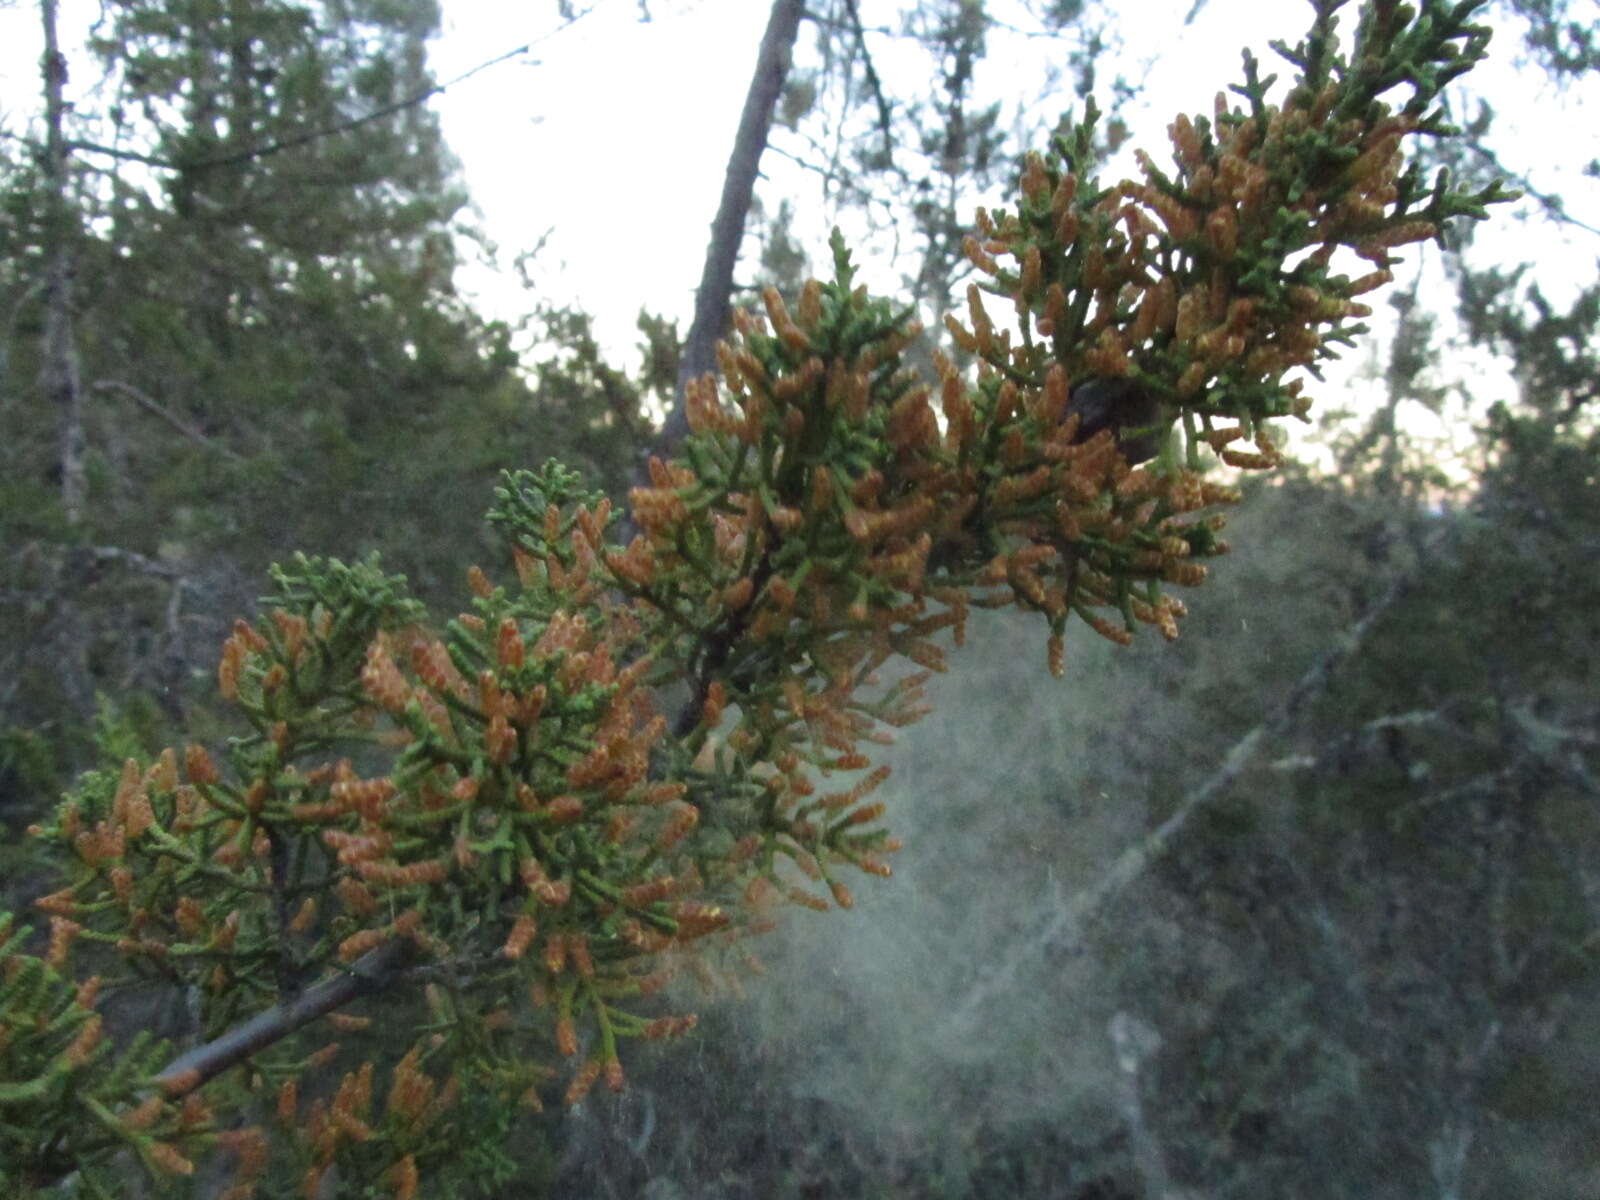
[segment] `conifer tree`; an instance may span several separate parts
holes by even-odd
[[[561,454],[612,487],[624,481],[628,439],[605,396],[563,396],[557,421],[541,412],[504,324],[482,320],[454,288],[464,195],[426,100],[436,88],[423,52],[439,16],[431,2],[314,5],[283,0],[210,0],[175,3],[110,3],[91,30],[91,58],[67,56],[73,75],[48,78],[35,154],[5,163],[0,279],[6,310],[0,542],[0,623],[16,633],[3,661],[0,725],[6,739],[48,729],[57,771],[86,764],[85,730],[99,707],[150,728],[196,704],[193,682],[268,563],[307,543],[351,559],[379,547],[423,595],[434,596],[470,562],[470,546],[443,528],[472,526],[499,466]],[[9,808],[47,787],[30,766]]]
[[[720,375],[690,382],[683,451],[630,493],[631,541],[611,540],[616,507],[558,462],[505,475],[488,520],[505,545],[501,561],[471,572],[466,611],[434,618],[378,563],[296,558],[277,568],[264,616],[235,624],[216,674],[245,731],[218,748],[192,743],[88,774],[36,833],[60,851],[64,881],[35,904],[50,926],[37,952],[9,917],[0,995],[0,1160],[24,1190],[60,1180],[103,1193],[131,1154],[157,1179],[187,1178],[209,1154],[232,1170],[232,1197],[334,1187],[396,1194],[487,1188],[507,1165],[483,1129],[504,1129],[520,1106],[580,1102],[595,1085],[624,1088],[627,1041],[686,1036],[696,1019],[666,987],[679,972],[728,966],[782,904],[850,907],[852,872],[889,875],[892,851],[873,748],[925,711],[923,688],[976,607],[1016,607],[1040,616],[1051,671],[1066,674],[1069,629],[1126,644],[1143,625],[1173,639],[1187,608],[1174,592],[1203,583],[1235,488],[1212,470],[1271,471],[1283,456],[1274,422],[1309,411],[1300,377],[1362,331],[1363,296],[1390,282],[1395,252],[1504,197],[1496,184],[1471,193],[1407,167],[1406,139],[1447,136],[1438,92],[1486,53],[1476,3],[1364,3],[1351,51],[1336,36],[1341,0],[1316,0],[1305,39],[1275,48],[1295,77],[1278,90],[1250,55],[1234,97],[1171,124],[1171,166],[1142,155],[1140,179],[1105,184],[1092,173],[1096,110],[1025,163],[1011,208],[979,215],[965,251],[983,279],[947,330],[977,368],[937,357],[937,379],[922,380],[903,358],[917,330],[908,308],[860,288],[843,238],[833,238],[831,279],[807,283],[792,308],[771,289],[719,350]],[[108,1039],[103,1005],[114,990],[143,977],[181,985],[194,1018],[186,1048]],[[374,1029],[412,1028],[411,1045],[388,1058]]]

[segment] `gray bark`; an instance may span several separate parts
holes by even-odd
[[[44,167],[48,200],[45,344],[39,382],[44,397],[58,412],[61,501],[67,522],[76,526],[82,519],[86,488],[82,390],[72,324],[72,293],[74,218],[68,199],[67,146],[64,136],[66,61],[57,44],[57,0],[40,0],[45,48],[41,63],[46,105],[46,140]]]
[[[689,430],[684,399],[687,382],[716,368],[715,346],[729,324],[734,271],[762,155],[766,147],[776,103],[787,79],[794,45],[805,8],[803,0],[774,0],[731,154],[696,299],[695,316],[682,350],[674,405],[656,445],[669,452]]]

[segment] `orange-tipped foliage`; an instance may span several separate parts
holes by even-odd
[[[89,775],[41,831],[68,852],[73,878],[39,902],[52,918],[49,949],[27,969],[54,979],[86,939],[189,990],[207,1035],[277,1000],[370,973],[363,1005],[426,1008],[426,1037],[384,1072],[371,1062],[366,1012],[335,1017],[344,1045],[310,1021],[255,1058],[254,1110],[276,1103],[275,1127],[296,1144],[299,1187],[313,1195],[334,1168],[411,1196],[465,1088],[537,1106],[542,1086],[576,1104],[600,1081],[623,1086],[619,1040],[685,1034],[695,1018],[662,1014],[659,992],[680,968],[765,925],[780,898],[820,911],[854,904],[843,869],[890,875],[881,745],[928,710],[923,686],[962,642],[971,609],[1010,605],[1043,615],[1046,665],[1064,674],[1070,625],[1125,645],[1144,624],[1173,639],[1187,608],[1169,589],[1203,583],[1239,470],[1272,470],[1284,457],[1272,420],[1306,414],[1299,378],[1359,329],[1363,295],[1388,282],[1393,250],[1500,196],[1425,189],[1403,160],[1408,135],[1441,132],[1434,86],[1482,56],[1464,9],[1413,24],[1399,4],[1369,6],[1360,72],[1344,69],[1323,2],[1317,34],[1293,54],[1301,78],[1275,100],[1250,70],[1238,104],[1171,125],[1172,169],[1141,158],[1141,179],[1104,186],[1091,174],[1094,114],[1023,168],[1014,209],[980,214],[966,250],[979,275],[928,380],[905,357],[921,332],[908,311],[861,289],[837,233],[832,280],[808,283],[793,303],[768,290],[719,351],[721,376],[689,383],[687,443],[631,493],[631,535],[612,541],[616,513],[559,464],[507,474],[489,519],[507,543],[503,562],[472,570],[466,612],[435,621],[377,566],[300,558],[277,570],[263,617],[236,625],[218,663],[219,690],[245,717],[246,735]],[[127,1092],[121,1125],[154,1171],[184,1174],[218,1123]],[[84,1075],[106,1048],[91,989],[70,1019],[50,1013],[49,1080]],[[257,1140],[238,1134],[226,1145],[250,1166],[234,1186],[246,1195],[261,1165]],[[195,1067],[167,1078],[166,1097],[180,1098],[208,1077]],[[1422,77],[1396,111],[1377,98]]]

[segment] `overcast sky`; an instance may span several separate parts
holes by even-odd
[[[446,2],[445,33],[435,49],[436,72],[443,80],[534,37],[533,63],[505,63],[453,89],[436,103],[486,226],[507,251],[530,247],[549,231],[545,262],[567,265],[574,296],[628,336],[637,305],[687,315],[728,153],[769,6],[762,0],[655,0],[651,23],[639,22],[637,0],[602,0],[586,18],[560,30],[554,3],[521,6],[527,16],[509,22],[498,4]],[[1268,40],[1299,36],[1307,9],[1302,3],[1210,0],[1191,26],[1181,23],[1193,0],[1139,0],[1137,30],[1153,31],[1151,43],[1125,45],[1101,80],[1120,70],[1145,84],[1140,101],[1130,112],[1137,141],[1164,157],[1164,124],[1179,110],[1208,110],[1214,92],[1239,78],[1239,49],[1246,42],[1269,61]],[[1549,120],[1563,98],[1534,88],[1513,70],[1511,38],[1476,78],[1502,96],[1504,139],[1550,190],[1570,189],[1575,211],[1588,191],[1591,223],[1600,224],[1593,186],[1564,171],[1599,153],[1595,121]],[[1043,53],[1061,53],[1051,42],[995,35],[978,92],[1011,102],[1044,75]],[[819,258],[829,218],[818,209],[818,182],[770,153],[763,164],[769,206],[786,195],[800,206],[800,233]],[[926,70],[925,59],[897,52],[891,39],[871,43],[891,92],[918,84],[903,71]],[[1031,26],[1018,0],[990,0],[990,12],[1019,26]],[[889,22],[899,2],[863,0],[863,20]],[[1600,241],[1591,237],[1586,253],[1580,237],[1570,250],[1592,266]],[[1071,97],[1050,100],[1052,113]]]
[[[444,0],[444,31],[432,48],[435,76],[446,81],[527,42],[532,50],[460,82],[434,101],[485,231],[500,248],[502,265],[544,241],[534,272],[542,297],[573,302],[595,314],[602,341],[629,358],[639,307],[677,317],[685,330],[726,162],[768,11],[766,0],[651,0],[652,21],[641,22],[639,0],[597,0],[577,22],[562,22],[555,0],[509,5],[482,0]],[[1119,71],[1144,83],[1143,95],[1132,110],[1133,139],[1165,158],[1165,125],[1176,111],[1209,110],[1214,92],[1239,78],[1239,48],[1247,42],[1265,59],[1271,37],[1297,38],[1308,9],[1288,0],[1208,0],[1191,25],[1182,21],[1193,0],[1131,0],[1119,10],[1138,15],[1114,28],[1126,39],[1099,77],[1106,82]],[[1561,96],[1534,74],[1516,71],[1516,37],[1504,36],[1474,82],[1501,100],[1500,135],[1508,166],[1531,169],[1539,186],[1566,194],[1572,212],[1600,228],[1595,182],[1576,174],[1583,162],[1600,154],[1596,119],[1577,95]],[[34,3],[17,0],[0,13],[0,122],[13,133],[37,108],[38,17]],[[1558,297],[1593,275],[1600,237],[1575,229],[1530,240],[1529,230],[1504,222],[1484,243],[1511,259],[1543,259],[1541,278]],[[1009,103],[1038,92],[1047,54],[1062,54],[1059,43],[995,34],[975,91]],[[822,209],[817,179],[769,152],[762,190],[771,211],[786,196],[797,205],[796,234],[820,264],[832,215]],[[887,38],[873,38],[872,49],[890,94],[910,95],[927,78],[927,61]],[[515,317],[528,306],[507,268],[498,277],[478,269],[465,274],[463,283],[494,316]],[[890,290],[910,262],[893,263],[887,246],[873,245],[857,255],[877,289]],[[65,41],[99,8],[87,0],[61,0]],[[989,0],[989,11],[1004,22],[1032,29],[1024,0]],[[900,0],[861,0],[864,23],[894,24]],[[1071,100],[1065,95],[1044,102],[1052,116]],[[85,87],[93,75],[85,68],[72,83]]]
[[[630,338],[638,304],[687,319],[740,110],[770,6],[762,0],[655,0],[650,23],[640,23],[637,0],[601,0],[589,15],[562,30],[553,4],[527,5],[526,25],[510,24],[488,4],[445,3],[445,34],[434,51],[437,74],[447,79],[533,36],[535,65],[500,66],[447,93],[437,105],[487,227],[506,249],[530,247],[550,230],[545,257],[550,267],[565,263],[573,291],[612,337]],[[1140,27],[1168,31],[1155,45],[1134,47],[1119,65],[1137,77],[1145,59],[1155,60],[1143,109],[1169,115],[1153,126],[1157,138],[1175,104],[1208,106],[1213,90],[1237,76],[1239,25],[1227,19],[1228,0],[1183,32],[1180,19],[1191,0],[1140,0]],[[1062,55],[1061,44],[997,33],[975,88],[977,95],[1014,103],[1045,75],[1044,54]],[[763,161],[763,194],[772,210],[785,196],[797,204],[797,233],[819,263],[832,215],[821,211],[818,179],[770,152]],[[887,37],[869,42],[889,94],[911,95],[927,77],[927,57]],[[1296,5],[1274,4],[1250,29],[1263,51],[1267,37],[1294,35],[1300,18]],[[1022,29],[1036,29],[1019,0],[990,0],[990,13]],[[864,24],[894,24],[899,0],[864,0]],[[890,263],[868,257],[862,265],[878,271],[877,287],[893,287],[898,276]],[[1051,117],[1072,99],[1066,94],[1042,105]],[[812,35],[802,26],[802,58]]]
[[[640,23],[636,0],[602,0],[590,15],[559,32],[553,4],[527,6],[529,25],[513,29],[486,4],[446,3],[446,31],[435,53],[438,75],[446,79],[530,37],[545,37],[533,50],[537,64],[500,66],[442,97],[438,108],[487,227],[507,252],[530,247],[549,231],[538,280],[544,293],[569,298],[595,314],[602,339],[626,359],[636,339],[632,324],[640,305],[687,322],[726,161],[768,10],[765,0],[654,0],[652,22]],[[1131,149],[1141,143],[1165,159],[1165,126],[1178,111],[1208,111],[1216,91],[1240,79],[1240,48],[1247,44],[1267,63],[1265,72],[1287,67],[1267,49],[1271,39],[1298,40],[1309,6],[1287,0],[1209,0],[1186,26],[1192,0],[1131,0],[1120,9],[1138,15],[1118,28],[1123,38],[1099,76],[1103,84],[1120,72],[1144,85],[1137,103],[1125,112],[1134,129],[1121,170],[1132,172]],[[1579,173],[1583,162],[1600,154],[1599,123],[1577,95],[1559,95],[1537,69],[1519,70],[1517,31],[1505,31],[1474,84],[1499,99],[1499,129],[1507,166],[1531,171],[1538,187],[1567,196],[1571,212],[1600,228],[1596,184]],[[1557,231],[1503,222],[1480,238],[1482,254],[1512,261],[1542,259],[1541,281],[1558,301],[1595,274],[1600,238],[1582,230]],[[1012,104],[1037,88],[1046,68],[1041,56],[1062,50],[1047,40],[995,34],[975,91]],[[832,215],[823,210],[817,180],[770,151],[763,160],[768,209],[787,196],[797,205],[796,235],[821,265]],[[1370,340],[1311,389],[1321,404],[1368,408],[1382,391],[1360,374],[1381,372],[1381,341]],[[909,96],[927,75],[926,59],[877,37],[870,43],[889,92]],[[1453,410],[1437,421],[1418,410],[1408,415],[1414,433],[1432,437],[1440,464],[1473,446],[1470,417]],[[1515,395],[1504,365],[1482,356],[1458,360],[1481,405]],[[910,262],[892,262],[888,244],[877,244],[856,255],[876,289],[891,291]],[[501,281],[482,279],[477,288],[487,306],[511,316],[520,301]],[[1399,279],[1427,263],[1441,305],[1451,307],[1436,254],[1412,250]],[[989,13],[1018,28],[1035,28],[1020,0],[989,0]],[[861,0],[864,23],[893,23],[899,0]],[[1064,95],[1046,101],[1051,116],[1071,100]],[[1381,306],[1373,322],[1381,331],[1389,315]]]

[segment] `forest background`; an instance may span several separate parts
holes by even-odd
[[[1004,618],[975,625],[965,693],[903,738],[889,800],[908,842],[893,882],[862,890],[855,913],[793,917],[760,948],[769,969],[738,1003],[705,1003],[696,1037],[631,1068],[630,1090],[518,1128],[496,1195],[978,1195],[1591,1196],[1600,1190],[1597,1118],[1600,904],[1595,667],[1600,531],[1596,460],[1595,138],[1578,122],[1552,140],[1504,137],[1500,109],[1542,132],[1594,90],[1593,5],[1514,0],[1494,5],[1498,53],[1542,103],[1531,117],[1490,89],[1454,97],[1469,135],[1448,164],[1471,179],[1503,170],[1528,191],[1512,240],[1456,229],[1445,250],[1416,250],[1383,322],[1382,354],[1318,395],[1322,456],[1250,496],[1238,541],[1175,647],[1073,645],[1069,681],[1019,691],[1011,665],[1037,648]],[[578,302],[541,295],[538,258],[500,265],[531,282],[524,320],[486,318],[454,284],[465,257],[490,257],[429,105],[431,3],[108,2],[70,81],[68,175],[51,176],[45,100],[8,94],[0,162],[0,862],[10,908],[43,892],[50,868],[22,831],[97,754],[226,735],[211,695],[217,644],[262,589],[266,566],[298,549],[353,559],[375,549],[430,602],[458,598],[497,471],[558,456],[619,495],[675,394],[686,315],[640,314],[640,357],[622,362]],[[811,193],[763,182],[747,220],[734,302],[766,281],[792,293],[808,267],[798,230],[838,220],[884,251],[934,328],[967,284],[960,243],[973,203],[1014,179],[1020,151],[1094,86],[1108,109],[1106,156],[1127,139],[1142,84],[1111,71],[1108,47],[1134,39],[1120,5],[1021,4],[1032,25],[998,26],[999,5],[829,2],[804,21],[764,156],[824,185],[819,220]],[[71,331],[83,401],[76,458],[38,379],[49,358],[52,261],[71,244]],[[1004,37],[1044,40],[1057,70],[1022,107],[979,88]],[[900,92],[878,61],[922,55],[921,85]],[[1196,109],[1235,69],[1192,64]],[[629,228],[651,228],[653,178],[638,178]],[[628,270],[610,266],[594,286],[627,294]],[[588,20],[583,6],[559,4],[551,24]],[[756,46],[718,68],[747,75]]]

